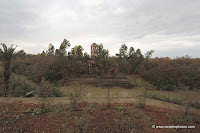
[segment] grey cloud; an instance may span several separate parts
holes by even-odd
[[[0,0],[0,42],[11,43],[16,43],[26,50],[34,52],[34,53],[41,52],[41,49],[34,49],[37,47],[47,48],[50,42],[54,42],[57,47],[59,46],[64,37],[70,40],[73,45],[79,44],[83,45],[84,49],[90,54],[89,45],[94,42],[103,43],[105,48],[110,49],[111,56],[117,53],[122,43],[127,43],[128,46],[132,46],[139,47],[145,51],[149,49],[155,49],[159,51],[159,47],[164,47],[166,52],[172,55],[176,51],[180,51],[179,53],[185,54],[184,50],[180,50],[179,47],[187,45],[191,45],[192,46],[190,50],[195,52],[190,52],[191,55],[198,56],[197,51],[193,48],[200,45],[200,40],[196,37],[200,32],[199,28],[200,26],[200,12],[199,8],[200,4],[200,0],[195,0],[191,1],[187,0],[169,0],[165,1],[157,0],[96,0],[41,0],[9,0],[11,1],[4,0]],[[167,48],[167,46],[171,47],[173,44],[173,48],[170,52]],[[159,57],[167,54],[159,52]],[[157,35],[153,39],[152,35]]]

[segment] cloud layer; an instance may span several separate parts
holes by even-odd
[[[0,42],[17,45],[19,49],[23,49],[29,53],[39,53],[47,49],[49,43],[53,43],[58,48],[61,42],[65,38],[71,42],[72,46],[81,44],[86,52],[90,53],[90,45],[94,42],[99,43],[103,43],[105,48],[110,50],[110,55],[115,55],[118,51],[121,45],[125,43],[130,47],[140,48],[144,52],[154,48],[155,51],[154,56],[167,56],[172,57],[188,55],[195,57],[200,57],[200,10],[199,11],[200,1],[196,0],[191,1],[187,0],[169,0],[165,1],[157,0],[94,0],[39,0],[8,0],[0,0]]]

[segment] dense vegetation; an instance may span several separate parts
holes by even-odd
[[[97,64],[100,69],[96,74],[102,77],[104,76],[119,77],[122,75],[136,75],[141,77],[145,80],[154,85],[157,89],[162,90],[169,90],[184,89],[186,86],[190,89],[199,89],[200,81],[200,59],[198,58],[195,59],[188,56],[172,59],[167,57],[165,58],[151,58],[154,51],[152,50],[148,51],[145,55],[142,54],[140,49],[135,50],[132,46],[128,50],[128,47],[123,43],[116,56],[109,57],[109,50],[103,48],[103,44],[100,44],[98,50],[98,56],[99,57],[95,58]],[[14,59],[9,69],[13,72],[18,75],[22,75],[26,77],[30,80],[38,84],[40,83],[43,78],[51,83],[55,85],[60,86],[67,84],[70,80],[70,78],[75,78],[81,76],[82,69],[90,58],[88,54],[86,53],[83,54],[83,48],[80,44],[75,51],[73,47],[68,53],[67,50],[71,45],[68,40],[64,39],[59,48],[57,49],[50,43],[48,50],[44,51],[40,54],[35,55],[27,54],[22,50],[14,53],[13,54]],[[14,84],[15,87],[17,82],[21,84],[21,80],[15,77],[14,79],[12,75],[11,80],[15,83],[11,83],[10,89],[12,89]],[[26,87],[26,81],[20,87],[25,89],[21,90],[23,94],[28,91],[33,87]],[[4,80],[3,72],[1,74],[1,84]],[[12,96],[17,96],[21,94],[16,93]],[[2,62],[2,68],[6,68],[4,67]],[[15,88],[12,92],[17,90]],[[25,88],[29,88],[28,90]]]
[[[156,86],[157,86],[158,89],[162,90],[166,90],[183,89],[185,85],[186,86],[190,88],[188,89],[199,89],[200,87],[200,63],[200,59],[195,59],[185,56],[187,57],[175,58],[177,59],[163,58],[158,58],[152,59],[143,63],[140,67],[140,70],[138,70],[138,74],[147,81],[148,81]]]

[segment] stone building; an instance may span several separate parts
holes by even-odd
[[[94,58],[98,57],[98,44],[94,43],[91,45],[91,58]]]

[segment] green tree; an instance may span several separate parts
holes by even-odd
[[[99,44],[101,45],[98,45],[98,57],[99,59],[104,58],[108,58],[109,54],[109,50],[107,48],[107,50],[103,48],[103,44]]]
[[[50,43],[47,51],[46,52],[48,56],[53,56],[55,53],[55,49],[54,45],[53,45]]]
[[[83,55],[83,48],[80,44],[77,49],[77,57],[80,61],[82,59]]]
[[[129,52],[129,58],[134,58],[135,54],[135,49],[132,47],[130,47]]]
[[[110,64],[109,59],[103,58],[99,60],[99,66],[101,71],[101,75],[102,77],[104,73],[107,74],[108,72],[108,68],[109,70]]]
[[[23,50],[19,50],[21,51],[16,52],[16,56],[20,58],[24,58],[26,56],[26,52]]]
[[[59,48],[60,49],[56,49],[56,51],[55,55],[58,56],[65,56],[66,54],[66,49],[70,47],[71,45],[69,41],[65,39],[64,39]]]
[[[88,61],[89,57],[89,54],[86,52],[85,52],[83,57],[83,61],[84,63]]]
[[[135,69],[134,74],[135,74],[137,70],[140,65],[140,63],[141,65],[144,60],[144,56],[142,54],[140,49],[137,49],[136,52],[136,58],[134,58],[133,63]]]
[[[40,87],[36,89],[36,94],[38,94],[38,101],[40,105],[41,111],[42,109],[43,113],[45,108],[49,103],[50,102],[48,98],[53,96],[53,92],[55,89],[50,83],[49,81],[46,81],[43,77],[40,84]]]
[[[0,45],[4,48],[2,49],[0,49],[0,59],[3,64],[4,68],[3,74],[3,78],[4,82],[3,83],[3,93],[4,97],[8,97],[9,93],[9,82],[11,70],[10,71],[11,64],[13,60],[16,55],[15,51],[16,47],[14,48],[12,44],[9,48],[5,45],[7,44],[2,44]]]
[[[72,60],[73,56],[72,57],[72,52],[68,52],[68,59],[71,60]]]
[[[107,49],[103,49],[102,54],[102,58],[108,58],[109,54],[109,50]]]
[[[140,58],[144,58],[144,56],[142,54],[140,49],[137,49],[136,52],[136,57]]]
[[[149,59],[152,55],[154,52],[154,50],[150,50],[149,52],[148,50],[146,54],[145,52],[146,59]]]
[[[127,57],[127,53],[128,47],[127,48],[126,44],[122,44],[120,50],[119,49],[120,53],[119,53],[122,58],[126,58]]]

